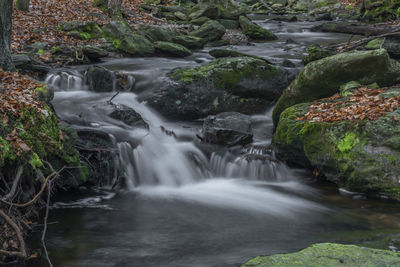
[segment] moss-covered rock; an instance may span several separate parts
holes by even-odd
[[[285,254],[280,254],[269,256],[262,256],[256,257],[241,266],[244,267],[301,267],[305,266],[312,267],[318,267],[322,266],[327,267],[352,267],[375,266],[400,266],[400,254],[398,253],[385,250],[367,248],[351,245],[346,245],[330,243],[324,243],[320,244],[315,244],[298,252]]]
[[[400,80],[400,64],[390,58],[385,49],[366,51],[356,51],[339,54],[309,63],[301,72],[296,79],[286,89],[278,101],[274,109],[273,114],[274,125],[277,125],[280,115],[286,108],[299,103],[312,101],[320,98],[327,97],[337,92],[342,84],[351,81],[357,81],[363,84],[368,84],[376,82],[381,87],[394,84]]]
[[[135,28],[136,32],[141,35],[146,37],[146,38],[152,42],[161,41],[171,42],[173,38],[174,37],[179,35],[179,33],[177,32],[164,27],[152,25],[139,24],[135,26]]]
[[[288,83],[288,73],[284,70],[277,66],[271,65],[263,60],[250,57],[235,57],[231,58],[220,58],[215,60],[208,64],[195,68],[179,68],[174,70],[169,74],[171,81],[162,88],[156,90],[150,94],[140,97],[165,115],[171,117],[194,119],[227,111],[235,111],[250,114],[263,111],[267,108],[268,103],[277,98]]]
[[[155,48],[161,52],[171,56],[182,57],[190,56],[192,53],[190,50],[183,46],[179,44],[168,42],[159,41],[154,43]]]
[[[114,47],[120,50],[133,56],[153,55],[155,52],[154,48],[151,42],[145,37],[141,35],[134,33],[132,29],[128,25],[122,21],[113,21],[103,26],[102,29],[106,38],[113,41]]]
[[[196,37],[201,38],[207,41],[215,41],[221,39],[221,37],[225,34],[226,30],[220,23],[214,20],[210,20],[205,23],[198,29],[190,33],[191,36],[195,36]]]
[[[240,16],[239,20],[240,26],[243,31],[243,33],[251,39],[256,40],[273,40],[277,39],[276,35],[269,31],[264,29],[258,25],[249,20],[246,16]]]
[[[273,143],[282,158],[286,160],[298,163],[309,164],[317,168],[325,175],[327,179],[348,190],[375,195],[384,195],[393,199],[400,199],[400,125],[397,120],[400,115],[400,109],[395,110],[375,120],[339,121],[330,123],[326,122],[316,122],[295,119],[305,115],[309,108],[309,103],[302,103],[286,109],[281,115],[275,134]],[[382,97],[400,96],[400,88],[395,88],[381,94]]]
[[[331,56],[335,54],[336,53],[330,50],[326,49],[316,45],[310,45],[309,47],[308,45],[306,52],[307,52],[307,56],[305,56],[302,60],[305,65],[313,61],[319,60],[320,59]]]
[[[180,35],[172,38],[172,42],[182,45],[190,49],[199,49],[203,47],[206,42],[207,41],[202,38],[188,35]]]
[[[257,59],[262,60],[270,64],[272,64],[272,63],[265,59],[260,57],[243,53],[238,51],[225,49],[214,49],[210,51],[209,50],[209,54],[214,57],[216,58],[233,57],[251,57]]]

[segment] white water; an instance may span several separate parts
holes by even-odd
[[[149,131],[135,129],[109,117],[104,103],[112,97],[113,93],[95,93],[87,91],[82,72],[76,71],[64,71],[57,74],[50,74],[45,81],[56,89],[54,105],[61,118],[73,123],[77,129],[94,129],[106,132],[116,141],[116,148],[118,152],[120,173],[122,173],[128,190],[146,197],[186,201],[226,208],[246,211],[266,213],[275,216],[291,217],[293,214],[310,210],[322,210],[319,205],[292,195],[293,193],[306,195],[314,191],[310,188],[295,181],[297,174],[283,163],[276,160],[272,152],[264,146],[271,140],[260,140],[262,145],[255,145],[243,150],[242,153],[232,152],[217,147],[208,157],[201,151],[195,141],[195,133],[199,134],[199,129],[195,127],[187,129],[178,124],[166,121],[145,105],[136,101],[136,96],[132,93],[121,93],[113,99],[113,103],[123,104],[136,110],[149,125]],[[271,126],[271,113],[254,116],[254,120],[260,127],[260,133]],[[179,138],[166,134],[160,127],[175,133]],[[192,141],[180,141],[181,136],[190,137]],[[139,143],[135,148],[132,143]]]

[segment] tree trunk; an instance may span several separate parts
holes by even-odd
[[[12,20],[13,0],[0,0],[0,67],[5,70],[13,70],[14,68],[13,62],[12,62],[10,46],[11,42],[12,24]]]
[[[16,0],[16,7],[18,10],[26,12],[30,10],[29,9],[30,0]]]
[[[107,7],[110,13],[110,14],[115,15],[119,15],[121,8],[122,0],[108,0]]]

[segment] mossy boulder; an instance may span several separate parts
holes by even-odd
[[[331,56],[335,54],[336,53],[331,50],[325,49],[317,45],[309,45],[306,50],[307,54],[302,60],[305,65],[313,61],[314,61],[327,57]]]
[[[146,37],[133,32],[133,31],[127,24],[122,21],[111,21],[110,23],[103,26],[102,29],[106,38],[113,41],[114,47],[130,55],[134,56],[138,56],[153,55],[155,51],[152,44]]]
[[[199,49],[203,47],[206,42],[207,41],[202,38],[188,35],[180,35],[172,38],[172,42],[182,45],[190,49]]]
[[[89,85],[89,89],[96,92],[111,92],[115,90],[116,88],[116,78],[115,74],[111,71],[103,67],[99,66],[91,66],[87,71],[85,75],[85,78]]]
[[[273,116],[274,126],[278,123],[280,114],[287,108],[298,103],[307,102],[330,96],[338,91],[341,85],[350,81],[357,81],[363,84],[370,84],[375,82],[382,87],[391,85],[400,81],[400,63],[392,60],[384,49],[379,50],[365,51],[355,51],[339,54],[309,63],[300,73],[296,79],[288,86],[278,101],[273,111]]]
[[[191,32],[190,35],[196,37],[201,38],[209,42],[210,41],[215,41],[221,39],[224,34],[225,34],[226,30],[218,21],[212,20],[210,20],[206,22],[196,30]]]
[[[94,21],[83,22],[75,21],[71,21],[69,22],[60,22],[58,25],[58,29],[67,32],[67,35],[75,37],[79,39],[87,40],[100,38],[103,37],[104,33],[103,31],[98,24]]]
[[[277,99],[289,81],[288,73],[283,69],[277,66],[271,65],[263,60],[250,57],[235,57],[231,58],[223,58],[217,59],[208,64],[194,68],[179,68],[174,70],[169,73],[170,81],[165,86],[157,89],[140,97],[140,99],[145,100],[153,107],[160,111],[164,115],[170,117],[190,119],[195,119],[227,111],[235,111],[247,114],[251,114],[264,111],[270,102]]]
[[[162,53],[172,56],[179,57],[184,57],[189,56],[193,53],[190,50],[183,46],[179,44],[168,42],[159,41],[154,43],[155,48]]]
[[[245,16],[240,16],[239,20],[240,26],[243,31],[243,33],[251,39],[254,40],[276,40],[278,37],[271,32],[262,28],[262,27],[254,23],[249,19]]]
[[[310,165],[318,169],[327,179],[348,190],[373,195],[383,195],[400,201],[400,125],[397,118],[400,118],[400,109],[396,109],[392,112],[388,112],[376,120],[345,120],[333,122],[315,122],[308,120],[297,120],[308,112],[310,103],[301,103],[286,109],[281,115],[276,130],[273,143],[281,158],[299,164]],[[400,96],[400,88],[394,88],[380,94],[381,98],[386,98],[394,96]]]
[[[173,37],[177,36],[180,34],[179,33],[173,30],[164,27],[152,25],[150,25],[139,24],[135,26],[135,31],[139,34],[146,37],[146,38],[152,42],[161,41],[171,42]]]
[[[241,266],[244,267],[301,267],[305,266],[312,267],[318,267],[322,266],[327,267],[353,267],[376,266],[400,266],[400,254],[392,251],[377,249],[366,248],[353,245],[346,245],[330,243],[323,243],[319,244],[315,244],[298,252],[283,254],[278,254],[270,256],[259,256],[252,259]]]
[[[265,59],[260,57],[243,53],[238,51],[225,49],[214,49],[208,52],[212,56],[216,58],[233,57],[251,57],[257,59],[262,60],[270,64],[272,64],[272,63]]]

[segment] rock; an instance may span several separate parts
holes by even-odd
[[[119,120],[130,126],[142,128],[149,129],[149,125],[143,120],[142,116],[133,109],[127,106],[120,104],[115,104],[111,103],[110,105],[111,105],[113,110],[109,115],[110,117],[114,119]]]
[[[274,126],[278,123],[280,114],[287,108],[298,103],[307,102],[330,96],[338,91],[340,86],[345,83],[351,81],[357,81],[363,84],[377,83],[382,87],[394,84],[400,80],[400,63],[390,59],[385,49],[366,51],[355,51],[339,54],[309,63],[300,73],[294,82],[292,82],[279,99],[273,111],[273,116]]]
[[[285,67],[290,68],[294,68],[296,67],[295,63],[294,63],[288,59],[284,59],[282,63],[282,66]]]
[[[198,37],[187,35],[180,35],[172,38],[172,42],[179,44],[190,49],[199,49],[203,47],[206,41],[206,40],[203,39]]]
[[[219,12],[218,7],[212,4],[204,4],[200,5],[200,4],[194,7],[192,11],[188,16],[189,19],[192,20],[197,19],[201,17],[206,17],[212,19],[217,19],[219,15]]]
[[[217,40],[208,42],[205,44],[205,47],[218,47],[225,46],[229,45],[229,44],[228,40],[222,39],[221,40]]]
[[[183,21],[186,21],[187,20],[187,16],[183,13],[178,11],[173,13],[174,15],[174,16]]]
[[[333,122],[314,122],[307,120],[295,120],[308,112],[310,103],[302,103],[288,108],[282,113],[274,138],[274,145],[282,159],[298,164],[302,163],[305,165],[309,164],[316,168],[330,181],[335,183],[339,186],[353,192],[358,192],[376,196],[385,196],[393,199],[400,200],[400,125],[397,120],[400,113],[398,108],[375,120],[345,120]],[[400,88],[396,87],[380,94],[380,97],[400,96]]]
[[[209,51],[209,54],[214,57],[216,58],[233,57],[241,57],[245,56],[246,57],[251,57],[260,60],[264,61],[269,64],[273,64],[272,63],[265,59],[260,57],[243,53],[238,51],[225,49],[216,49]]]
[[[82,47],[82,51],[85,56],[92,60],[96,60],[100,58],[106,57],[108,56],[108,52],[105,50],[101,48],[93,46],[88,46],[90,45]]]
[[[192,53],[190,50],[183,46],[179,44],[174,43],[166,42],[159,41],[154,43],[155,48],[161,52],[167,54],[171,56],[181,57],[185,57],[191,55]]]
[[[240,26],[238,21],[236,20],[223,19],[219,19],[218,22],[227,29],[238,29],[239,27]]]
[[[95,21],[82,22],[76,21],[73,21],[69,22],[60,22],[58,26],[60,30],[68,32],[67,33],[67,35],[72,36],[76,38],[86,40],[100,38],[103,36],[103,31]]]
[[[315,20],[318,21],[329,21],[333,20],[333,19],[330,13],[325,13],[321,15],[316,17]]]
[[[191,24],[200,26],[204,24],[205,23],[210,20],[208,17],[199,17],[201,18],[194,19],[190,21]]]
[[[203,126],[203,131],[204,141],[210,143],[232,146],[239,145],[245,145],[251,143],[253,136],[251,122],[251,117],[240,113],[234,112],[227,112],[216,115],[208,116],[205,120]]]
[[[30,57],[24,54],[21,54],[17,55],[12,55],[12,60],[16,68],[26,68],[26,66],[30,66],[32,61]]]
[[[306,52],[307,52],[307,56],[303,57],[303,59],[302,60],[305,65],[313,61],[314,61],[327,57],[334,55],[335,53],[334,51],[323,48],[321,46],[315,45],[310,45],[309,47],[308,45]]]
[[[135,86],[136,81],[135,77],[131,74],[122,72],[115,72],[117,87],[118,90],[127,91],[133,91]]]
[[[250,39],[257,40],[274,40],[278,38],[271,32],[266,30],[254,23],[250,21],[247,17],[243,16],[240,16],[239,20],[240,26],[242,29],[244,34],[250,38]]]
[[[374,266],[397,266],[400,260],[399,253],[394,252],[387,250],[367,248],[353,245],[346,245],[330,243],[323,243],[319,244],[315,244],[298,252],[283,254],[279,254],[268,256],[257,256],[241,266],[244,267],[259,267],[264,266],[273,267],[316,266],[336,266],[351,267]]]
[[[263,60],[250,57],[236,57],[234,58],[223,58],[217,59],[208,64],[194,68],[178,68],[169,73],[170,80],[161,87],[152,92],[139,96],[139,99],[147,101],[149,105],[153,107],[168,117],[188,119],[196,119],[223,112],[230,111],[235,111],[247,114],[252,114],[264,111],[270,102],[277,99],[290,80],[287,71],[286,71],[277,66],[271,65]]]
[[[351,81],[347,83],[340,86],[340,90],[339,88],[340,94],[342,96],[346,96],[354,94],[350,91],[360,88],[362,86],[359,82],[355,81]]]
[[[171,42],[172,38],[179,35],[180,34],[175,31],[159,26],[151,25],[138,24],[135,27],[136,32],[145,37],[152,42],[161,41]]]
[[[110,92],[115,90],[116,88],[116,78],[115,74],[111,71],[103,67],[99,66],[91,66],[87,71],[85,77],[89,85],[90,90],[97,92]]]
[[[219,22],[212,20],[205,22],[199,29],[198,29],[190,33],[191,36],[202,38],[207,41],[213,41],[221,39],[221,37],[225,34],[226,30]]]
[[[343,33],[359,35],[370,36],[379,35],[390,32],[393,30],[392,28],[384,25],[371,25],[359,23],[341,22],[328,22],[323,24],[316,26],[310,29],[311,31],[334,32],[339,33]]]
[[[400,59],[400,44],[398,41],[394,40],[386,40],[379,38],[372,40],[365,46],[365,49],[369,50],[378,49],[382,46],[382,48],[386,49],[391,58],[398,59]]]
[[[145,37],[141,35],[134,33],[131,28],[127,25],[120,21],[113,21],[103,26],[102,29],[107,37],[109,39],[113,40],[114,47],[122,51],[134,56],[153,55],[155,51],[150,41]]]

